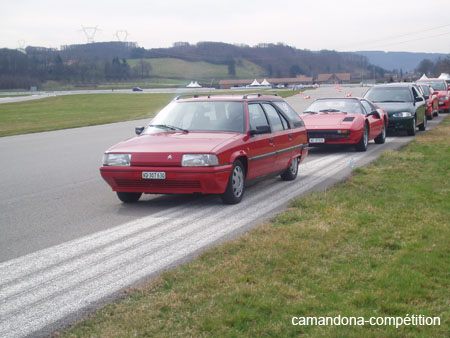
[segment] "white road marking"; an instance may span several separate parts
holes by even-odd
[[[241,228],[329,178],[348,166],[351,156],[356,161],[376,150],[377,146],[371,145],[367,153],[349,153],[329,155],[300,165],[300,174],[296,181],[290,182],[275,181],[259,191],[255,189],[248,193],[240,204],[232,206],[218,205],[204,205],[201,199],[162,211],[147,217],[5,262],[0,263],[0,337],[20,337],[28,335],[136,282],[153,273],[172,265],[178,261]],[[385,142],[392,142],[391,137]]]

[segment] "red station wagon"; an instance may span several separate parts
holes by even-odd
[[[243,197],[246,181],[269,175],[280,175],[283,180],[293,180],[297,177],[299,163],[307,156],[307,138],[305,126],[299,115],[279,96],[250,94],[241,96],[208,96],[184,98],[178,97],[157,114],[148,126],[136,128],[137,136],[113,146],[105,152],[100,170],[102,176],[117,194],[122,202],[129,203],[138,201],[142,194],[188,194],[192,193],[213,194],[220,194],[224,203],[231,204],[239,203]]]

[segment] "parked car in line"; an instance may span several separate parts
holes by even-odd
[[[138,87],[134,87],[132,90],[132,91],[137,92],[141,92],[144,90],[142,88]]]
[[[449,104],[450,100],[449,95],[449,89],[447,84],[445,80],[436,78],[428,78],[430,79],[419,80],[416,82],[420,84],[423,83],[430,85],[435,91],[433,92],[438,96],[439,104],[439,110],[446,113],[449,113]]]
[[[422,95],[420,90],[416,84],[412,83],[394,83],[390,84],[375,85],[366,92],[364,98],[368,99],[385,110],[389,116],[389,120],[388,131],[406,130],[409,136],[415,135],[417,126],[421,130],[425,130],[427,125],[426,110],[426,104],[425,99]]]
[[[302,117],[307,129],[308,140],[311,145],[347,144],[354,145],[357,151],[366,151],[368,146],[369,140],[375,140],[375,143],[380,144],[385,143],[386,131],[389,121],[388,115],[382,108],[378,107],[368,100],[364,99],[350,98],[331,98],[319,99],[315,101],[303,112]]]
[[[299,163],[304,160],[308,153],[306,129],[300,116],[280,97],[273,95],[248,94],[236,96],[210,96],[178,97],[160,111],[147,127],[136,127],[137,136],[112,147],[105,152],[100,173],[122,202],[129,203],[138,201],[142,194],[188,194],[192,193],[213,194],[220,194],[224,203],[231,204],[239,203],[244,195],[246,181],[269,175],[280,175],[283,180],[294,180],[297,176]]]
[[[422,93],[426,101],[427,107],[426,113],[428,120],[432,120],[434,116],[438,116],[439,114],[439,102],[438,97],[435,93],[434,95],[434,90],[430,85],[423,83],[418,83],[418,86]]]

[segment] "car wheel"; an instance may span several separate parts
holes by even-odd
[[[224,203],[229,204],[237,204],[242,200],[245,188],[245,170],[243,165],[240,160],[236,160],[233,165],[232,171],[230,175],[226,190],[221,196]]]
[[[411,128],[407,130],[407,134],[410,136],[415,136],[416,132],[416,119],[414,116],[412,123],[412,128]]]
[[[422,124],[419,126],[419,130],[421,131],[425,131],[426,130],[427,122],[427,118],[428,117],[424,116],[424,120]]]
[[[366,123],[364,126],[363,134],[359,142],[355,145],[357,151],[366,151],[368,146],[368,140],[369,136],[368,127]]]
[[[434,116],[438,117],[439,115],[439,108],[437,108],[434,114]]]
[[[299,162],[297,157],[293,159],[290,165],[280,176],[284,181],[291,181],[296,179],[298,172],[298,170]]]
[[[121,192],[117,192],[117,195],[120,200],[124,203],[133,203],[137,202],[140,198],[142,194],[142,193]]]
[[[385,143],[386,135],[386,127],[384,123],[383,122],[383,127],[381,132],[379,136],[377,136],[374,140],[376,144],[383,144]]]
[[[434,115],[432,111],[431,114],[426,116],[428,118],[426,119],[433,120]]]

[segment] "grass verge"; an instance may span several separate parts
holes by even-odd
[[[449,330],[450,298],[449,276],[450,254],[450,117],[441,125],[422,135],[399,151],[387,151],[375,162],[368,167],[356,169],[348,181],[321,192],[314,193],[294,201],[287,211],[236,240],[207,251],[197,259],[172,271],[164,273],[147,284],[127,291],[122,299],[103,308],[96,314],[67,331],[56,334],[63,337],[127,337],[246,336],[295,337],[302,335],[309,337],[448,337]],[[441,317],[440,326],[317,326],[293,326],[290,319],[294,316],[338,316],[361,317],[421,315]]]
[[[151,94],[137,93],[135,94],[97,94],[63,95],[30,101],[0,104],[0,136],[6,136],[87,126],[139,119],[149,118],[153,116],[177,94]],[[290,90],[276,91],[280,96],[285,97],[298,93]],[[214,92],[214,94],[223,94],[226,92]],[[238,92],[243,95],[247,92]]]

